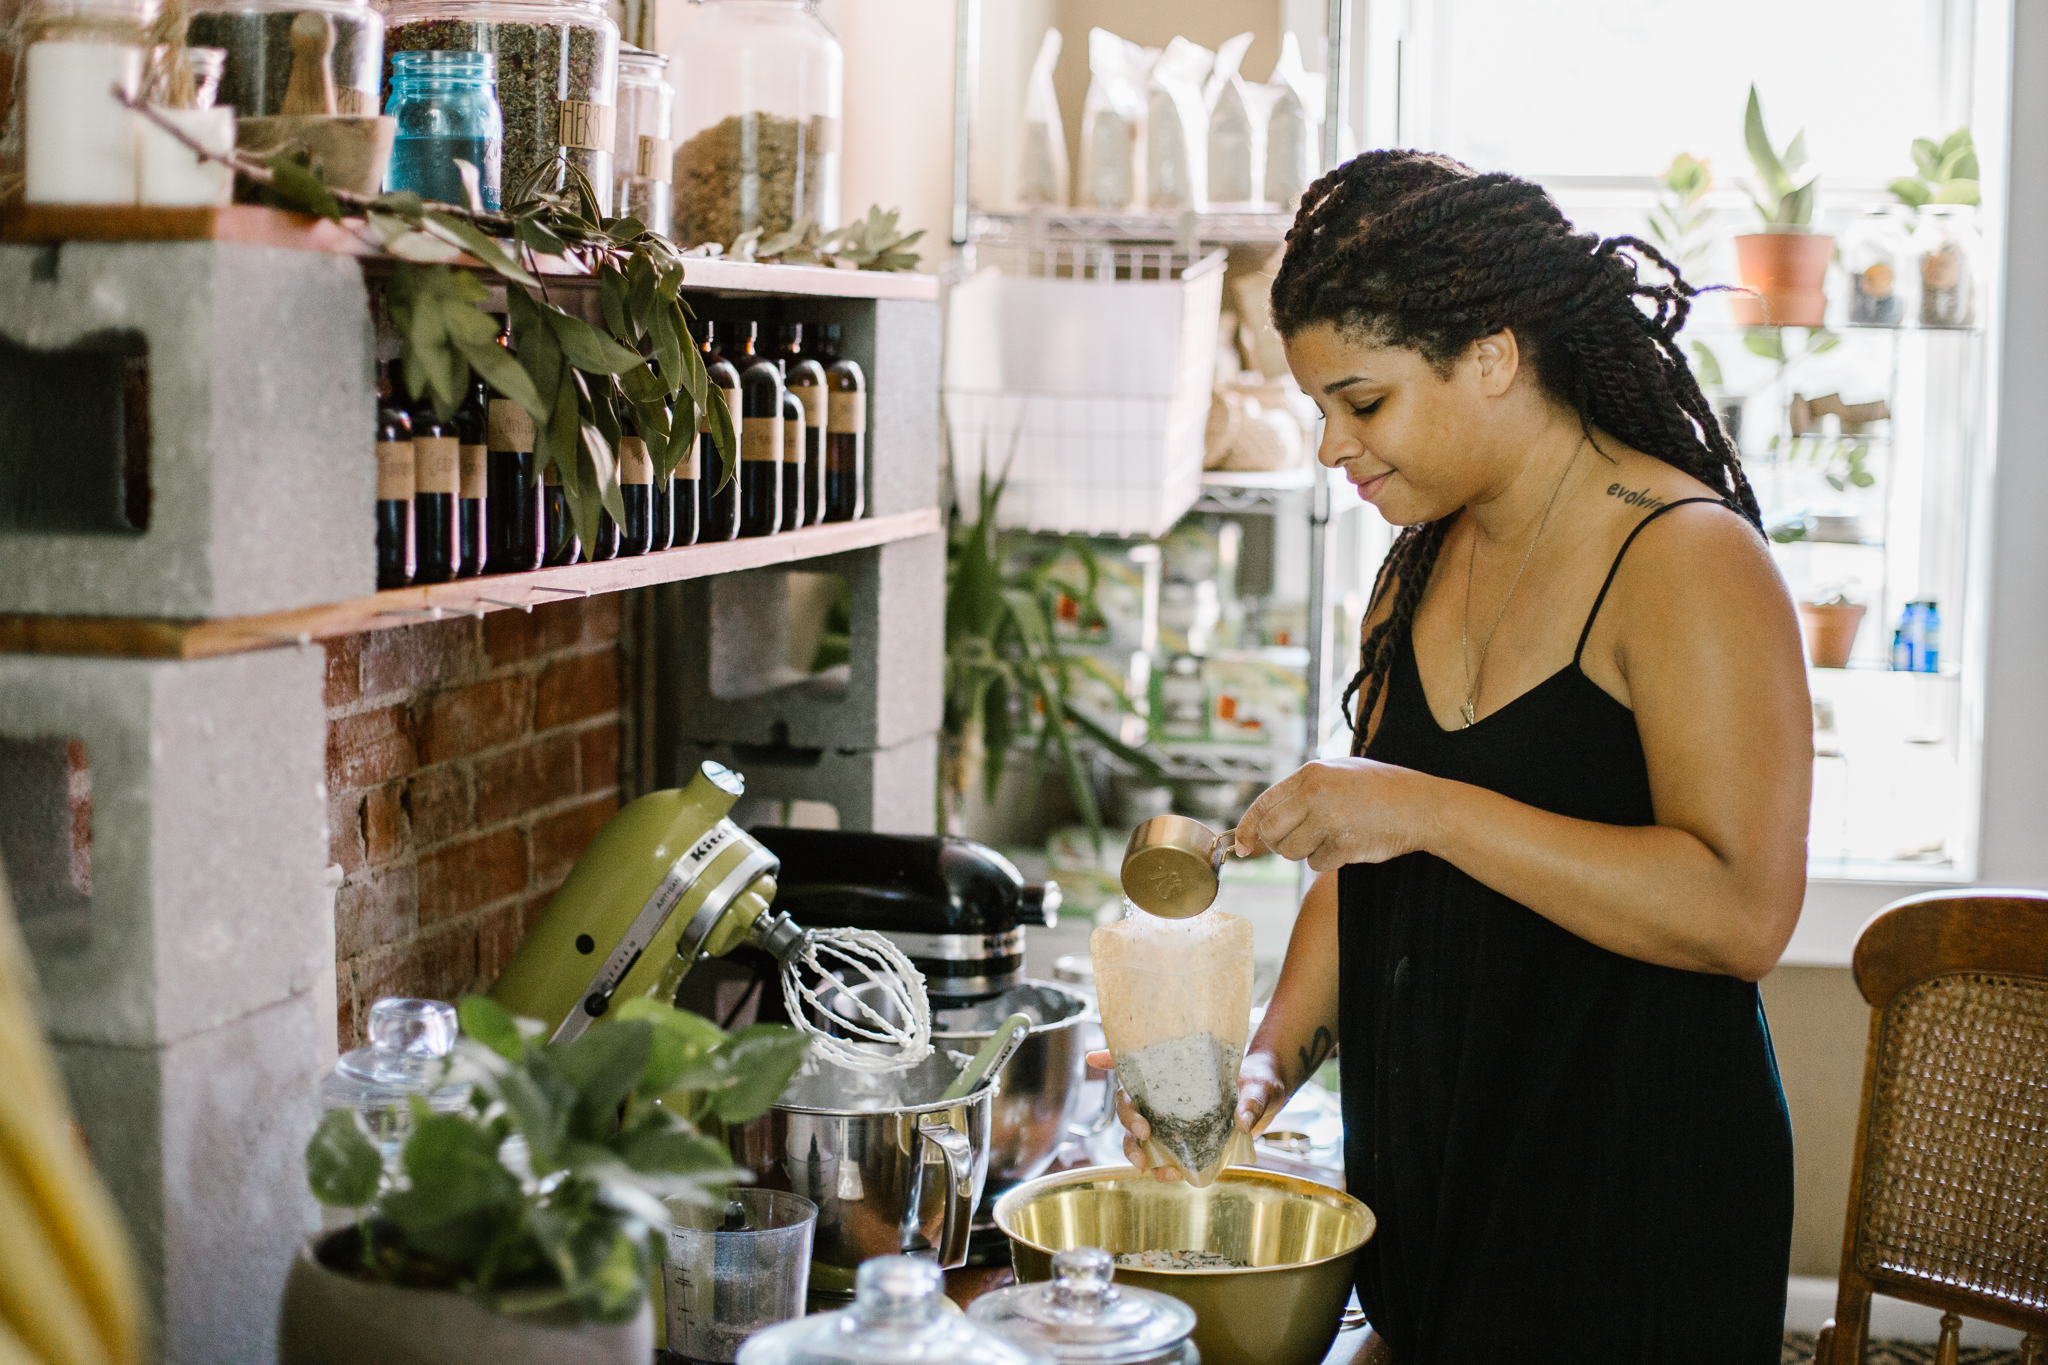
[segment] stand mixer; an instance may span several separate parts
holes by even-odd
[[[741,776],[717,763],[704,762],[685,788],[649,793],[626,806],[604,826],[490,989],[491,997],[516,1015],[540,1020],[552,1041],[571,1042],[605,1017],[615,1000],[649,996],[669,1002],[694,963],[751,944],[772,956],[780,969],[792,1023],[814,1036],[813,1053],[860,1072],[894,1070],[914,1064],[930,1053],[930,1010],[917,969],[881,934],[857,927],[805,928],[770,906],[777,893],[778,856],[727,818],[745,788]]]

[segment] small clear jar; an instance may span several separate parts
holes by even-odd
[[[493,55],[503,127],[502,180],[506,203],[517,202],[529,186],[545,191],[566,188],[572,166],[588,179],[601,213],[612,213],[620,35],[602,0],[391,0],[387,7],[389,50],[467,50]]]
[[[384,18],[364,0],[193,0],[184,38],[188,45],[218,47],[227,52],[217,96],[218,104],[232,106],[242,118],[282,114],[294,60],[291,30],[300,13],[322,16],[333,35],[328,64],[337,114],[359,116],[376,114],[384,49]]]
[[[458,1112],[468,1101],[470,1086],[443,1082],[443,1060],[452,1048],[458,1032],[455,1010],[445,1002],[388,996],[373,1003],[366,1028],[369,1045],[346,1053],[322,1084],[322,1109],[350,1109],[362,1116],[388,1167],[394,1168],[412,1126],[411,1097],[423,1098],[437,1112]]]
[[[1908,234],[1895,209],[1875,206],[1861,213],[1843,234],[1839,244],[1839,257],[1849,280],[1848,323],[1860,326],[1899,326],[1905,321],[1905,264],[1908,254]]]
[[[385,184],[387,190],[409,190],[430,201],[466,206],[468,199],[457,159],[467,161],[477,168],[479,196],[486,211],[501,208],[503,124],[495,89],[495,60],[489,53],[466,51],[404,51],[393,54],[390,94],[385,110],[398,123]]]
[[[1920,275],[1920,324],[1925,327],[1968,327],[1975,324],[1976,276],[1981,247],[1971,206],[1934,204],[1922,207],[1912,238]]]
[[[618,216],[632,217],[663,236],[672,235],[672,133],[674,90],[666,78],[669,57],[631,46],[621,48],[618,95],[618,138],[615,166],[614,206]]]
[[[770,237],[807,220],[826,231],[839,227],[843,53],[838,40],[804,0],[703,0],[670,44],[671,70],[680,93],[674,172],[674,238],[684,248],[714,241],[726,245],[752,229]]]

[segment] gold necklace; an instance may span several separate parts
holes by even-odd
[[[1467,589],[1461,626],[1461,659],[1466,671],[1467,691],[1461,710],[1465,729],[1476,725],[1476,697],[1491,644],[1543,532],[1553,508],[1585,442],[1583,435],[1546,505],[1509,590],[1482,644],[1477,670],[1472,665],[1469,648],[1469,612],[1472,594],[1474,566],[1479,535],[1476,526],[1468,559]]]

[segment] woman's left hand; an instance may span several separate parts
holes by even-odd
[[[1355,863],[1379,863],[1424,848],[1435,815],[1431,798],[1438,779],[1362,757],[1312,761],[1270,788],[1253,803],[1236,828],[1236,851],[1243,857],[1271,851],[1321,872]]]

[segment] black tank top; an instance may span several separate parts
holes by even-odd
[[[1735,978],[1653,965],[1597,947],[1432,856],[1416,853],[1378,865],[1350,865],[1340,873],[1340,1039],[1347,1184],[1379,1217],[1358,1269],[1360,1299],[1399,1365],[1491,1365],[1535,1360],[1594,1365],[1774,1365],[1781,1351],[1792,1211],[1790,1124],[1757,986]],[[1661,506],[1630,533],[1589,613],[1572,664],[1469,728],[1443,731],[1428,707],[1410,639],[1401,640],[1370,758],[1486,788],[1546,811],[1617,826],[1655,823],[1645,758],[1632,711],[1599,689],[1579,667],[1588,633],[1628,548],[1650,522],[1697,497]]]

